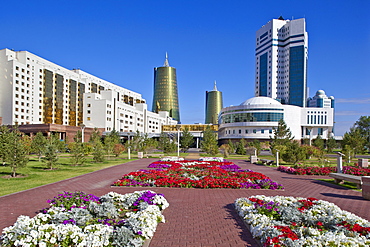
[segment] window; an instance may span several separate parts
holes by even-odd
[[[253,129],[253,133],[257,133],[257,130],[255,129]]]

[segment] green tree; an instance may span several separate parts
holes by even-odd
[[[105,150],[102,143],[101,138],[100,131],[96,128],[95,128],[91,136],[90,140],[92,147],[93,161],[96,162],[103,162],[105,159]]]
[[[162,132],[159,139],[159,148],[162,149],[164,153],[171,153],[176,151],[177,150],[177,146],[174,140],[169,137],[166,133]]]
[[[230,155],[231,154],[235,153],[236,149],[235,145],[229,138],[228,142],[229,150]]]
[[[181,148],[183,152],[186,152],[189,148],[194,142],[193,136],[190,132],[188,127],[186,127],[182,132],[181,139],[180,137],[180,142]]]
[[[256,150],[257,155],[259,155],[262,148],[261,143],[259,140],[253,140],[253,141],[249,143],[250,148],[251,147],[254,147]]]
[[[46,163],[48,169],[52,169],[57,165],[59,158],[58,154],[60,147],[60,142],[57,136],[56,135],[52,135],[48,138],[44,140],[46,141],[45,147],[44,156],[42,160],[45,164]]]
[[[272,136],[270,140],[271,150],[275,156],[277,149],[278,151],[277,146],[285,146],[289,144],[294,138],[292,135],[292,134],[289,127],[288,127],[283,119],[281,119],[278,123],[278,127],[273,129],[273,138]],[[282,151],[280,150],[281,155],[282,155]]]
[[[237,143],[236,150],[236,154],[241,155],[246,155],[246,150],[245,145],[246,147],[246,142],[244,138],[243,137],[240,141],[240,142]]]
[[[324,145],[325,143],[322,137],[320,136],[322,135],[317,135],[317,136],[313,141],[312,145],[322,150],[324,150]]]
[[[361,116],[357,122],[356,120],[355,126],[354,124],[355,128],[359,129],[359,130],[361,134],[364,138],[366,141],[365,145],[367,149],[370,149],[370,116]]]
[[[41,161],[41,158],[44,153],[45,153],[46,149],[47,141],[46,137],[41,133],[43,132],[37,132],[37,134],[33,137],[31,147],[32,152],[36,153],[38,156],[39,161]]]
[[[343,137],[342,144],[343,147],[347,145],[348,145],[348,149],[353,153],[353,157],[357,154],[365,152],[364,151],[364,149],[366,142],[365,136],[363,136],[360,129],[358,128],[352,127],[349,132],[346,132]]]
[[[286,144],[286,150],[282,153],[281,157],[285,162],[292,163],[294,166],[297,162],[302,161],[306,158],[306,154],[305,149],[301,147],[298,141],[293,141]]]
[[[8,144],[11,140],[10,130],[7,126],[3,125],[0,128],[0,157],[4,166],[6,163],[6,154],[10,152],[11,152],[10,147]]]
[[[143,148],[142,148],[143,150],[146,154],[157,148],[158,144],[158,143],[155,139],[151,138],[150,139],[147,133],[146,133],[143,138]]]
[[[214,155],[218,154],[219,150],[218,149],[217,136],[212,129],[208,126],[203,132],[203,139],[201,142],[201,149],[208,154]]]
[[[110,157],[114,152],[114,148],[115,144],[121,143],[120,142],[120,138],[118,132],[114,130],[112,130],[109,134],[105,136],[104,140],[104,144],[107,156],[108,156],[108,159],[110,159]]]
[[[326,146],[327,150],[328,153],[332,153],[333,149],[337,147],[337,144],[335,139],[333,139],[335,138],[331,136],[329,137],[328,138],[326,142]]]
[[[5,162],[11,167],[11,175],[12,177],[16,177],[16,172],[18,168],[21,168],[26,166],[29,160],[27,156],[28,152],[28,149],[26,145],[26,141],[22,138],[22,133],[18,131],[17,127],[13,130],[2,134],[9,135],[5,138],[8,142],[3,144],[5,144],[5,148],[7,151],[4,158],[5,158]]]
[[[71,151],[71,157],[70,162],[74,165],[76,166],[85,164],[86,160],[86,155],[87,157],[85,146],[83,142],[82,144],[82,134],[80,130],[78,130],[74,138],[74,142],[70,143],[69,146],[69,147]]]

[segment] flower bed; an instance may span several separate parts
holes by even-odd
[[[224,158],[220,157],[201,157],[200,159],[199,157],[199,161],[212,161],[219,162],[223,162],[225,161]]]
[[[164,161],[182,161],[185,159],[180,157],[174,156],[166,156],[168,157],[164,157],[159,160]]]
[[[340,208],[334,204],[329,202],[312,198],[299,198],[278,196],[270,197],[261,195],[245,198],[240,198],[235,201],[235,206],[239,214],[249,227],[253,237],[259,239],[264,246],[366,246],[370,246],[370,222]]]
[[[0,241],[0,246],[87,246],[142,246],[145,240],[150,239],[153,235],[159,222],[166,222],[160,210],[166,209],[169,205],[163,195],[148,191],[137,191],[133,193],[122,195],[114,192],[98,197],[80,192],[71,193],[65,192],[48,201],[50,204],[50,208],[44,209],[33,218],[26,216],[19,216],[15,224],[4,229]]]
[[[283,189],[282,185],[272,181],[270,178],[260,173],[254,172],[250,170],[241,170],[240,167],[230,162],[198,161],[187,161],[167,162],[160,161],[152,163],[147,167],[156,169],[142,170],[122,175],[122,178],[114,183],[115,186],[136,186],[169,187],[205,188],[242,188],[265,189]]]
[[[331,173],[335,173],[337,169],[336,167],[318,167],[296,168],[283,166],[279,166],[278,169],[280,171],[292,174],[303,175],[328,175]],[[359,176],[370,176],[370,169],[366,168],[357,167],[351,166],[344,166],[343,169],[343,173],[346,174],[354,175]]]

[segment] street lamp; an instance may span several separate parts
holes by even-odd
[[[276,150],[276,164],[278,168],[279,166],[279,150]]]
[[[128,159],[132,158],[130,156],[130,133],[128,133]]]
[[[80,124],[82,137],[81,138],[82,143],[84,143],[84,130],[86,126],[84,124]]]
[[[177,136],[177,156],[179,157],[180,156],[179,152],[180,148],[180,130],[181,126],[179,125],[177,125],[177,133],[178,131]]]

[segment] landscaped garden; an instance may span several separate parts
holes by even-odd
[[[346,211],[342,210],[334,204],[329,202],[312,198],[299,198],[278,196],[270,197],[261,195],[245,198],[240,198],[235,201],[235,207],[239,214],[248,226],[254,238],[260,240],[264,246],[364,246],[370,246],[370,222]]]
[[[35,217],[31,218],[27,216],[19,216],[14,225],[4,229],[0,239],[0,246],[37,246],[41,247],[52,246],[78,246],[82,247],[89,246],[119,246],[138,247],[143,245],[145,241],[150,239],[153,235],[159,222],[166,222],[161,211],[170,206],[163,195],[147,190],[123,195],[113,192],[107,194],[100,197],[90,194],[86,194],[82,192],[66,192],[62,193],[48,201],[50,207],[42,210]]]
[[[131,186],[154,187],[174,187],[197,188],[229,188],[240,189],[244,188],[249,189],[270,189],[274,190],[279,189],[283,189],[283,185],[277,183],[273,181],[268,177],[260,173],[247,169],[248,170],[243,170],[238,166],[231,162],[207,161],[196,161],[180,160],[178,161],[158,161],[150,164],[147,169],[132,172],[125,174],[118,181],[114,182],[114,186]]]

